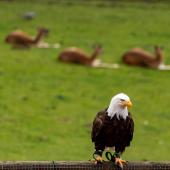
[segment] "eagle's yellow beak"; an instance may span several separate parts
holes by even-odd
[[[129,101],[124,101],[122,102],[122,106],[130,108],[131,106],[132,108],[132,103],[129,99]]]

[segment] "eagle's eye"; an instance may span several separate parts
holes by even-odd
[[[120,99],[122,102],[126,100],[123,99]]]

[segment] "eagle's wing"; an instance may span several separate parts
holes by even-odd
[[[129,112],[129,117],[128,128],[128,132],[127,139],[128,143],[127,146],[129,146],[132,139],[133,139],[134,127],[134,122]]]
[[[92,141],[94,142],[96,138],[99,134],[103,126],[104,117],[105,115],[105,111],[102,111],[98,113],[95,118],[93,122],[92,130],[91,137]]]

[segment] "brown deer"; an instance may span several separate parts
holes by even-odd
[[[22,31],[18,30],[11,33],[6,37],[5,42],[10,44],[15,48],[19,48],[28,47],[35,46],[39,44],[43,37],[44,36],[46,36],[48,34],[49,30],[44,28],[40,28],[39,27],[38,32],[34,39],[26,33]]]
[[[93,66],[95,62],[96,62],[99,55],[102,51],[102,47],[101,46],[97,46],[92,54],[93,55],[90,55],[86,54],[83,50],[75,47],[71,47],[66,49],[59,54],[58,60],[66,63],[72,63],[88,66]]]
[[[155,47],[155,55],[151,54],[147,52],[142,49],[138,48],[135,48],[125,53],[122,57],[123,62],[128,65],[134,66],[138,66],[150,68],[155,69],[161,69],[164,64],[163,63],[163,53],[161,48],[156,46]]]

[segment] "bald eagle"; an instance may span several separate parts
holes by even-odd
[[[124,93],[120,93],[120,94],[115,95],[111,100],[110,104],[108,108],[98,113],[97,114],[93,122],[91,137],[93,143],[94,141],[95,149],[94,155],[96,155],[96,162],[99,163],[103,162],[102,154],[106,147],[107,148],[114,148],[115,154],[114,153],[114,158],[115,164],[121,167],[123,167],[123,163],[127,162],[121,159],[120,160],[120,155],[124,152],[126,147],[129,146],[131,141],[133,137],[134,127],[134,123],[130,113],[127,109],[132,106],[132,104],[129,97],[125,94]]]

